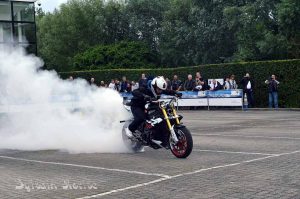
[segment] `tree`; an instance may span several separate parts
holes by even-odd
[[[77,54],[74,58],[73,65],[75,70],[92,70],[96,69],[119,68],[138,68],[153,67],[157,56],[156,54],[152,53],[145,43],[139,42],[129,42],[123,41],[118,43],[107,45],[99,45],[89,49],[82,53]]]
[[[278,25],[276,5],[278,2],[278,0],[263,0],[259,1],[251,1],[244,4],[238,4],[241,6],[231,6],[225,7],[224,12],[225,18],[229,27],[231,31],[235,33],[235,38],[237,46],[237,50],[232,57],[232,60],[241,61],[259,60],[278,59],[282,59],[286,57],[286,51],[287,51],[285,39],[278,33]]]
[[[300,58],[300,0],[294,0],[160,0],[70,0],[52,13],[39,13],[37,18],[38,34],[38,45],[39,53],[45,61],[46,68],[61,71],[74,70],[73,60],[74,56],[94,47],[118,44],[122,41],[129,42],[141,42],[146,45],[150,53],[155,55],[152,65],[165,66],[183,66],[238,61],[262,60],[296,58]]]
[[[300,58],[300,1],[298,0],[283,0],[277,5],[278,11],[279,24],[280,32],[285,38],[288,42],[288,57],[291,58]]]
[[[99,43],[105,42],[106,36],[104,29],[104,21],[105,17],[102,15],[104,8],[104,4],[103,0],[92,0],[86,1],[72,0],[67,3],[61,5],[60,10],[55,10],[54,13],[48,13],[43,17],[37,21],[38,27],[38,34],[39,52],[45,61],[47,69],[54,69],[58,71],[72,70],[72,62],[73,56],[79,52],[83,52],[88,48]]]

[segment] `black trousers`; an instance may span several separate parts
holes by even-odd
[[[146,120],[146,116],[145,109],[141,107],[131,106],[131,110],[134,117],[134,120],[133,121],[128,127],[131,132],[133,132]]]
[[[254,103],[253,90],[252,89],[250,90],[246,89],[248,90],[245,90],[245,92],[247,95],[247,99],[249,108],[253,108],[254,107]]]

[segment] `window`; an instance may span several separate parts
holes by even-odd
[[[13,2],[13,8],[14,14],[13,12],[14,21],[34,22],[34,4],[32,3],[17,2]]]
[[[14,26],[14,32],[15,42],[24,43],[24,42],[35,43],[36,41],[35,28],[35,24],[29,23],[15,23]]]
[[[9,21],[11,21],[11,6],[10,2],[6,2],[0,1],[0,20]]]
[[[11,23],[8,23],[0,22],[0,43],[5,43],[12,42],[12,27]]]
[[[30,54],[36,54],[36,49],[37,51],[36,46],[36,44],[18,44],[21,46],[25,48],[27,53]]]
[[[36,45],[37,44],[29,44],[26,48],[27,53],[32,54],[36,54],[37,53],[36,50],[37,52]]]
[[[8,0],[4,1],[0,0],[0,50],[2,50],[4,46],[8,45],[9,46],[15,46],[17,45],[22,46],[26,49],[28,53],[36,53],[37,49],[36,38],[35,11],[34,3],[31,0],[30,2],[22,1]]]

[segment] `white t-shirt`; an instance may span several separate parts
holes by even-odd
[[[251,82],[249,80],[246,88],[248,89],[251,89]]]
[[[138,83],[134,83],[136,84],[132,85],[132,91],[138,89],[139,88],[139,84]]]
[[[108,88],[112,89],[115,89],[115,84],[114,83],[110,83],[108,87]]]

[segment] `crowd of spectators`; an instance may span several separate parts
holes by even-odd
[[[166,77],[165,78],[167,84],[167,89],[171,90],[180,91],[200,91],[211,90],[215,91],[218,90],[222,90],[237,89],[238,86],[235,80],[235,76],[231,75],[225,78],[221,83],[215,79],[212,79],[212,81],[208,81],[208,80],[203,78],[200,72],[197,72],[194,79],[192,74],[188,74],[187,79],[183,81],[179,79],[177,75],[174,75],[172,80]],[[126,76],[123,76],[121,82],[118,78],[112,79],[109,83],[103,82],[105,81],[100,81],[100,83],[96,83],[95,77],[91,77],[89,81],[90,84],[95,86],[108,88],[113,89],[120,92],[130,92],[141,87],[147,87],[148,81],[153,79],[152,77],[148,77],[143,73],[138,81],[131,81],[126,78]],[[69,80],[73,80],[73,76],[69,76]],[[240,82],[243,86],[244,79]],[[249,82],[244,82],[247,83]]]
[[[237,89],[238,87],[233,74],[225,78],[221,83],[215,79],[210,82],[206,79],[203,78],[200,72],[197,72],[194,78],[192,74],[188,74],[187,79],[183,81],[179,79],[177,75],[174,75],[172,80],[166,77],[165,78],[167,84],[167,89],[171,90],[180,91],[199,91],[212,90],[233,89]],[[152,77],[148,77],[143,73],[138,81],[131,81],[126,78],[126,76],[123,76],[121,82],[118,78],[111,79],[110,83],[106,83],[102,80],[98,85],[93,76],[89,81],[89,83],[96,86],[109,88],[121,92],[130,92],[140,87],[147,87],[148,81],[153,79]],[[72,79],[72,77],[69,78]]]
[[[204,91],[208,90],[212,91],[223,90],[238,89],[238,85],[235,79],[235,75],[231,74],[220,81],[220,79],[204,79],[200,72],[196,72],[194,79],[192,74],[188,74],[186,80],[180,80],[176,74],[174,75],[172,80],[166,77],[165,78],[167,85],[167,89],[177,91]],[[108,84],[103,81],[97,84],[95,79],[93,76],[89,81],[90,84],[95,86],[113,89],[119,92],[125,92],[129,93],[136,89],[140,87],[147,87],[149,80],[153,79],[152,77],[148,77],[143,73],[138,81],[131,81],[126,78],[126,76],[123,76],[121,81],[116,78],[111,80]],[[244,93],[246,94],[248,103],[250,107],[254,105],[253,93],[254,83],[249,73],[246,73],[239,83]],[[274,107],[278,107],[278,99],[277,88],[279,83],[276,79],[275,75],[272,75],[272,78],[271,78],[265,82],[269,87],[269,100],[270,108],[274,103]],[[68,79],[73,80],[72,75]]]

